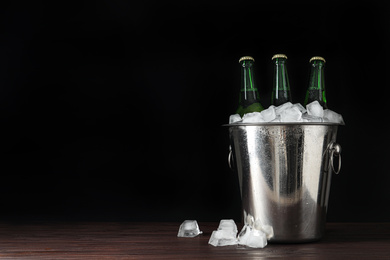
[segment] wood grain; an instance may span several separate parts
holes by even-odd
[[[169,223],[165,222],[157,223],[109,222],[53,222],[17,223],[1,222],[0,227],[0,259],[259,259],[278,258],[301,259],[313,258],[320,259],[390,259],[390,223],[328,223],[326,235],[323,239],[317,242],[302,244],[270,244],[262,249],[255,249],[238,246],[214,247],[208,244],[211,232],[217,228],[218,223],[198,223],[204,234],[195,238],[178,238],[177,233],[180,223]]]

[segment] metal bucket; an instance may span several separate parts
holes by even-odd
[[[295,243],[319,240],[323,236],[325,225],[332,170],[338,175],[341,165],[341,146],[335,143],[339,124],[325,123],[287,123],[235,124],[227,125],[229,128],[231,148],[228,159],[230,168],[236,168],[238,172],[242,202],[244,224],[253,226],[266,232],[270,242],[291,242]],[[334,158],[338,157],[338,169],[334,169]],[[236,167],[231,166],[234,159]]]

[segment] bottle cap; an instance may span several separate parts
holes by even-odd
[[[275,54],[272,58],[272,60],[278,58],[282,58],[287,59],[287,56],[284,54]]]
[[[311,62],[315,60],[319,60],[324,62],[325,63],[326,62],[324,58],[319,56],[315,56],[313,57],[308,61]]]
[[[239,63],[242,61],[246,60],[250,60],[255,61],[253,57],[249,56],[244,56],[239,59]]]

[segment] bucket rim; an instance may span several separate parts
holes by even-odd
[[[225,127],[244,126],[287,126],[285,125],[291,126],[295,125],[299,126],[304,125],[309,125],[328,126],[343,126],[346,124],[345,123],[325,122],[270,122],[248,123],[244,123],[236,122],[238,123],[224,124],[221,126]]]

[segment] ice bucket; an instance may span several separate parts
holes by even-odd
[[[241,193],[243,216],[244,223],[266,231],[270,242],[289,242],[298,243],[318,240],[323,236],[325,225],[332,171],[339,173],[341,165],[341,146],[335,143],[339,124],[329,123],[260,123],[256,124],[244,123],[228,124],[231,148],[228,159],[230,167],[237,170]]]

